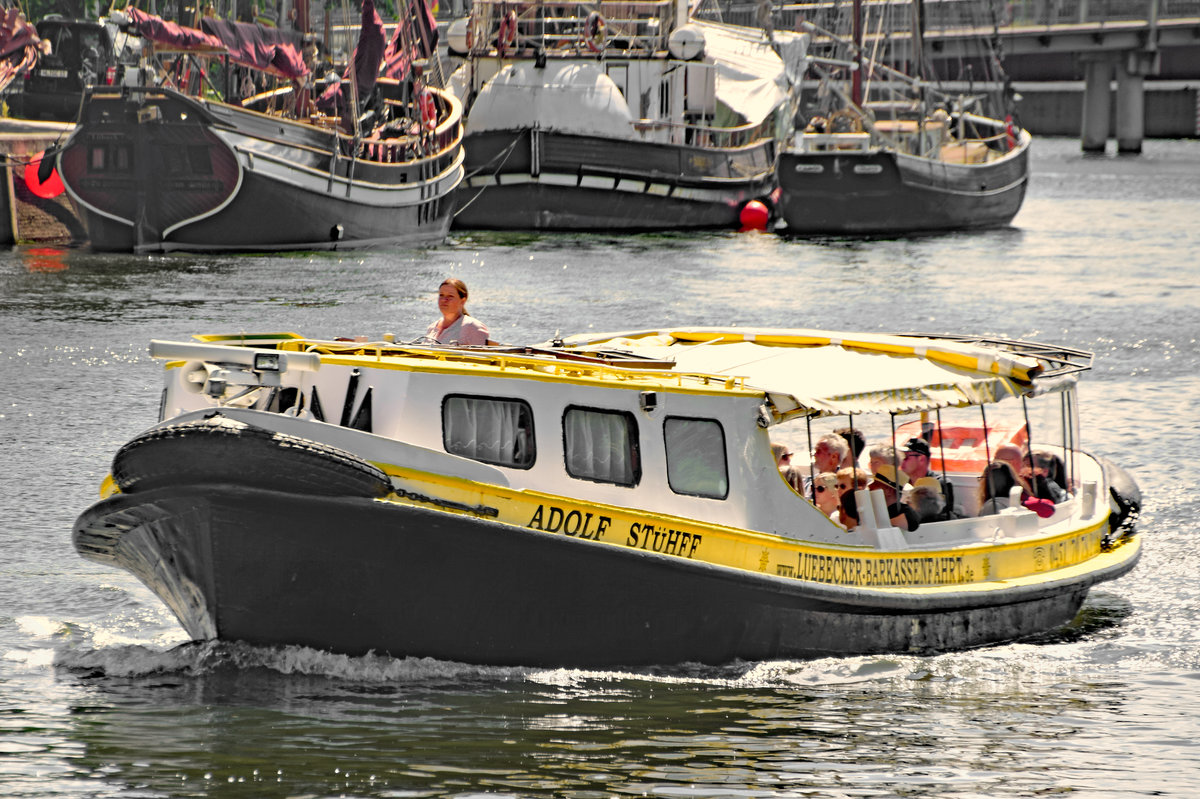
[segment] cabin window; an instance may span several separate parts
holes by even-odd
[[[641,473],[637,425],[632,413],[576,407],[568,407],[563,418],[563,430],[565,461],[568,474],[575,478],[628,486],[636,485],[640,481]]]
[[[724,435],[721,425],[714,420],[677,417],[668,417],[664,422],[664,433],[666,449],[667,473],[670,487],[675,493],[722,499],[728,495],[729,484]]]
[[[131,147],[127,144],[111,143],[102,141],[90,144],[88,152],[88,171],[93,172],[126,172],[131,171]]]
[[[447,452],[483,462],[515,468],[528,469],[534,464],[535,450],[532,412],[528,403],[519,400],[457,395],[445,398],[442,411],[444,448]]]

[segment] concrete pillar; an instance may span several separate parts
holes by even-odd
[[[1111,77],[1113,70],[1113,63],[1106,58],[1093,58],[1085,61],[1085,85],[1081,139],[1082,149],[1086,152],[1104,152],[1107,142],[1111,109]]]
[[[1129,73],[1123,66],[1117,70],[1116,115],[1115,121],[1118,153],[1140,154],[1142,150],[1145,120],[1144,79],[1142,75]]]

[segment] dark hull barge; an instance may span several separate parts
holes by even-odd
[[[875,143],[865,134],[796,134],[800,146],[788,148],[780,156],[779,181],[782,192],[780,212],[790,234],[897,234],[993,228],[1008,225],[1022,206],[1029,178],[1029,133],[1020,130],[1009,150],[997,144],[1005,139],[1003,123],[992,121],[987,136],[993,147],[981,141],[952,143],[942,147],[936,157],[919,156]]]

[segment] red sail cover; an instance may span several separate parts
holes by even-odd
[[[267,27],[257,23],[232,22],[203,16],[202,25],[205,33],[219,40],[227,50],[231,60],[240,65],[288,78],[298,79],[309,73],[300,51],[303,43],[303,36],[300,32]]]
[[[399,0],[402,4],[398,9],[398,21],[384,56],[384,76],[400,80],[408,78],[413,58],[428,59],[436,53],[438,34],[437,22],[431,7],[427,0]]]
[[[202,31],[167,21],[133,7],[129,7],[124,10],[137,34],[158,44],[185,50],[225,50],[225,45],[221,40]]]
[[[29,70],[37,61],[41,52],[48,52],[49,42],[42,43],[34,25],[24,20],[19,9],[14,7],[4,12],[0,20],[0,89],[7,87],[15,77]]]
[[[364,0],[362,10],[362,20],[359,40],[343,78],[350,78],[352,69],[355,77],[359,102],[363,101],[374,88],[383,56],[385,39],[382,21],[375,8],[373,0]],[[340,82],[335,82],[326,89],[317,101],[317,107],[327,111],[337,109],[336,113],[342,116],[348,102],[342,97]]]

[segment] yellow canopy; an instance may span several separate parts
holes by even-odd
[[[780,419],[800,414],[840,415],[879,412],[908,413],[945,407],[989,403],[1008,397],[1063,389],[1075,382],[1074,374],[1060,374],[1035,389],[1035,378],[1045,370],[1046,362],[1013,348],[1021,342],[996,343],[968,342],[924,337],[803,330],[690,328],[664,331],[644,331],[566,338],[564,345],[577,349],[626,351],[637,355],[673,361],[678,371],[744,378],[747,386],[766,391]],[[1035,352],[1042,345],[1029,345]]]

